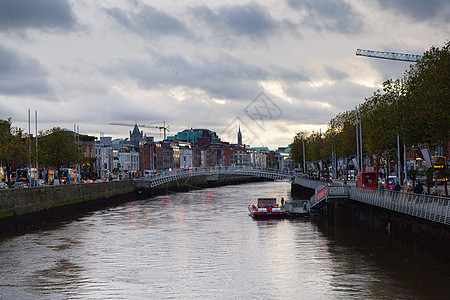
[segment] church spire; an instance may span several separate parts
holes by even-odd
[[[238,139],[238,145],[242,145],[242,134],[240,130],[240,126],[239,124]]]

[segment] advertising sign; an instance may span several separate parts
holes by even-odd
[[[325,186],[322,190],[317,193],[317,201],[319,201],[324,198],[326,197],[327,193],[328,186]]]

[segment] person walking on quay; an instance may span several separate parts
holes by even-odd
[[[424,190],[423,187],[419,181],[418,184],[414,187],[413,192],[416,194],[422,194]]]
[[[395,185],[394,189],[396,190],[394,191],[401,191],[401,187],[398,181]]]
[[[394,190],[395,189],[394,184],[395,183],[392,182],[388,183],[388,184],[386,188],[388,190]]]
[[[413,189],[412,185],[410,184],[409,183],[406,191],[406,192],[410,194],[412,193]]]

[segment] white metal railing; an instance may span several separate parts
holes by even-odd
[[[325,186],[329,183],[328,182],[319,180],[312,180],[307,178],[306,175],[299,175],[295,177],[294,183],[312,189],[316,189],[316,188]]]
[[[315,190],[315,195],[313,195],[310,199],[310,207],[314,208],[317,204],[323,202],[321,201],[328,202],[328,199],[342,199],[349,198],[349,186],[345,185],[339,185],[331,183],[327,184],[329,185],[324,185],[318,186]],[[326,187],[327,187],[326,194],[320,199],[317,198],[318,193],[324,189]]]
[[[350,194],[349,193],[349,186],[347,185],[341,185],[331,184],[328,189],[327,192],[327,197],[330,198],[348,198]]]
[[[380,207],[421,218],[444,224],[450,225],[449,199],[447,198],[421,194],[413,194],[387,190],[381,190],[368,188],[352,187],[350,190],[350,199]]]
[[[257,169],[247,168],[225,167],[213,167],[215,168],[200,169],[200,168],[188,170],[179,170],[167,172],[164,171],[153,175],[152,176],[139,178],[134,180],[137,187],[153,187],[174,181],[185,178],[199,176],[212,176],[216,175],[221,176],[223,175],[228,176],[238,176],[263,177],[278,180],[285,180],[292,181],[294,176],[293,172],[273,170],[274,169]]]
[[[310,207],[314,207],[314,206],[318,201],[315,193],[310,199],[309,201]],[[324,200],[323,198],[322,200]]]
[[[316,189],[316,194],[309,199],[310,207],[319,206],[321,201],[327,201],[331,198],[349,198],[353,200],[388,209],[394,211],[440,223],[450,225],[450,207],[449,198],[420,194],[413,194],[395,191],[366,188],[344,185],[338,185],[328,184],[327,196],[319,201],[317,199],[317,193],[325,187],[323,182],[296,177],[295,183],[307,187]]]

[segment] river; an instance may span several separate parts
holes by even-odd
[[[248,214],[247,206],[256,201],[256,197],[273,197],[290,199],[290,184],[283,182],[264,182],[198,190],[185,193],[177,193],[127,203],[114,207],[87,213],[21,235],[0,238],[0,299],[253,299],[430,299],[450,297],[448,263],[447,256],[439,257],[411,247],[406,243],[393,239],[387,232],[375,233],[349,227],[335,227],[308,219],[255,221]]]

